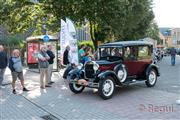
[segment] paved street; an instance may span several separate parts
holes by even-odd
[[[151,88],[147,88],[144,83],[140,83],[137,85],[132,85],[130,86],[117,88],[117,89],[112,99],[106,100],[101,99],[98,94],[95,90],[86,88],[83,93],[77,95],[72,93],[68,88],[65,83],[63,79],[61,78],[62,72],[53,74],[53,79],[55,82],[52,87],[42,91],[39,87],[39,74],[35,72],[32,72],[26,69],[24,71],[26,82],[27,88],[32,90],[26,93],[22,93],[20,86],[17,83],[17,87],[18,95],[11,94],[11,86],[8,84],[4,86],[6,87],[0,90],[0,120],[61,120],[130,120],[135,119],[150,120],[160,119],[165,120],[176,120],[180,119],[180,105],[176,105],[175,101],[180,98],[180,57],[177,55],[177,61],[176,66],[170,66],[170,57],[166,57],[159,63],[161,75],[155,87]],[[6,70],[6,74],[4,83],[10,83],[11,78],[9,70]]]

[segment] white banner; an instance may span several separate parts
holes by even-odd
[[[62,59],[63,55],[63,54],[67,45],[69,45],[69,41],[68,40],[70,39],[67,39],[67,35],[66,35],[68,31],[67,30],[67,25],[65,21],[61,19],[61,26],[60,37],[60,41],[61,55],[61,60],[62,60],[64,59]],[[63,61],[60,61],[62,62],[63,62]]]
[[[71,63],[73,63],[77,65],[78,65],[79,61],[78,60],[78,54],[77,39],[74,37],[76,36],[76,32],[75,27],[73,23],[70,19],[66,18],[66,22],[68,30],[67,34],[67,38],[69,41],[69,45],[71,49],[71,56],[72,60],[71,58]]]

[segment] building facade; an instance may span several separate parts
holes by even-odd
[[[160,32],[162,36],[160,37],[164,39],[165,39],[165,47],[173,47],[180,48],[180,28],[160,28]]]
[[[177,48],[180,48],[180,28],[173,28],[171,31],[172,41],[172,45]]]

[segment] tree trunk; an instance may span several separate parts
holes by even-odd
[[[97,50],[98,44],[96,39],[94,35],[95,29],[95,24],[94,26],[91,20],[90,23],[90,33],[92,41],[94,45],[95,50]]]

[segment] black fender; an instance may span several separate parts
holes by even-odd
[[[147,77],[149,73],[151,69],[152,69],[156,70],[157,76],[160,76],[159,67],[155,64],[150,64],[146,69],[145,74]]]
[[[120,83],[116,74],[114,71],[106,70],[108,71],[101,72],[98,76],[99,79],[102,80],[106,78],[107,76],[111,76],[114,80],[116,83],[116,84],[120,84],[118,85],[122,84]]]
[[[68,73],[73,69],[75,69],[71,66],[68,66],[65,70],[63,74],[63,78],[66,79],[67,79]]]
[[[78,78],[79,80],[80,76],[80,72],[81,70],[77,68],[76,68],[74,69],[73,69],[68,73],[67,78],[69,80],[75,80],[73,79]]]

